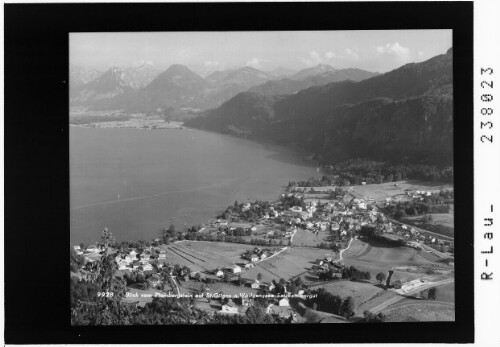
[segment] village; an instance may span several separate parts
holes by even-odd
[[[278,315],[296,324],[308,320],[299,313],[304,306],[302,298],[327,283],[347,280],[364,282],[367,290],[378,290],[377,282],[371,283],[370,267],[359,261],[366,253],[382,243],[384,252],[392,252],[390,248],[412,250],[413,257],[398,259],[390,264],[380,263],[381,272],[377,274],[377,281],[388,278],[383,290],[391,289],[388,297],[415,292],[419,287],[426,288],[436,280],[448,280],[453,271],[453,239],[437,235],[387,217],[383,212],[392,199],[377,200],[358,197],[347,187],[319,191],[314,188],[292,187],[283,192],[278,200],[273,202],[260,201],[240,203],[236,202],[215,218],[208,221],[206,225],[184,231],[167,230],[163,237],[144,243],[139,247],[117,247],[111,251],[116,253],[116,275],[127,282],[127,294],[122,301],[143,307],[154,298],[162,295],[179,296],[193,296],[196,306],[212,314],[242,314],[252,305],[256,296],[265,297],[267,313]],[[74,246],[75,252],[86,260],[78,274],[83,278],[92,279],[96,272],[96,264],[104,252],[103,247],[97,245]],[[418,201],[434,193],[426,191],[404,192],[406,199]],[[414,263],[415,254],[434,258],[418,263]],[[349,254],[361,245],[365,248],[349,260]],[[422,272],[421,276],[415,278],[415,272]],[[394,269],[401,269],[395,276]],[[407,275],[398,277],[398,273]]]

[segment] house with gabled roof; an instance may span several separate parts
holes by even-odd
[[[237,314],[238,312],[238,307],[230,298],[227,303],[222,305],[221,310],[221,312],[226,313]]]

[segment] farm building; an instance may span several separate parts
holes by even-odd
[[[260,288],[260,284],[258,280],[256,280],[251,284],[251,288],[254,289],[258,289]]]
[[[293,207],[289,209],[289,211],[296,212],[300,212],[302,211],[302,207],[298,206],[293,206]]]
[[[228,313],[238,313],[238,308],[236,304],[230,299],[229,300],[229,301],[221,307],[221,312]]]
[[[117,269],[121,270],[125,270],[130,269],[129,264],[129,263],[123,260],[119,261],[121,262],[118,262],[118,266],[119,268]]]
[[[236,265],[233,265],[231,268],[231,272],[234,274],[239,273],[241,273],[241,267]]]
[[[86,249],[87,252],[95,253],[99,253],[100,251],[100,249],[95,245],[89,245]]]
[[[289,300],[287,298],[283,298],[281,299],[280,299],[278,304],[279,304],[280,307],[288,307],[289,305]]]

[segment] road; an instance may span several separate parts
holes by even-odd
[[[180,295],[181,291],[180,293],[180,289],[174,276],[170,276],[170,277],[172,280],[176,288],[177,294],[178,295]]]
[[[405,296],[399,295],[390,299],[368,310],[375,314],[376,314],[383,310],[389,306],[403,299],[407,296],[409,296],[430,288],[439,286],[451,283],[454,283],[454,278],[449,278],[444,280],[443,280],[426,284],[412,290],[406,293]]]
[[[348,249],[351,245],[351,244],[354,239],[352,236],[347,247],[341,250],[340,249],[339,256],[339,261],[342,261],[343,258],[342,257],[343,252]]]

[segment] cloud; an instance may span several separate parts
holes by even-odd
[[[358,53],[356,51],[349,48],[346,48],[345,51],[346,57],[352,59],[358,60],[360,57]]]
[[[327,59],[331,59],[335,57],[335,53],[330,51],[325,53],[325,58]]]
[[[215,68],[219,66],[220,64],[220,62],[216,61],[205,61],[204,64],[205,67],[210,68]]]
[[[265,59],[261,59],[254,57],[256,58],[250,59],[252,60],[247,61],[246,66],[248,66],[257,69],[261,69],[262,67],[262,63],[269,61]]]
[[[376,47],[376,50],[379,54],[389,56],[395,58],[400,61],[404,63],[409,61],[410,55],[410,49],[406,47],[401,46],[398,42],[393,42],[395,43],[388,43],[384,46],[380,46]]]
[[[309,54],[307,58],[300,58],[300,59],[307,67],[315,66],[322,63],[323,61],[322,57],[321,56],[316,50],[312,50]]]

